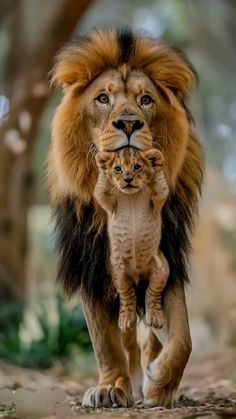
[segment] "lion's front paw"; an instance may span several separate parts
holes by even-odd
[[[146,322],[148,326],[160,329],[163,327],[164,321],[164,317],[163,312],[162,310],[154,309],[147,309],[146,312]]]
[[[119,314],[119,317],[118,324],[120,328],[123,332],[126,332],[134,328],[136,324],[137,320],[136,312],[127,311],[125,310]]]
[[[156,385],[152,383],[148,383],[144,389],[143,391],[144,393],[144,405],[147,407],[151,407],[160,406],[168,408],[172,406],[174,398],[175,392],[171,387],[160,387],[154,386]]]
[[[93,387],[87,390],[84,396],[82,404],[85,407],[94,407],[98,408],[103,407],[114,407],[114,405],[118,407],[128,407],[132,405],[132,396],[128,393],[126,394],[121,388],[110,385],[103,387]]]
[[[190,344],[186,343],[183,345],[178,345],[174,342],[169,342],[167,347],[163,349],[159,356],[150,363],[145,370],[144,375],[143,387],[144,403],[148,406],[159,406],[170,407],[172,404],[185,367],[191,350]]]
[[[150,407],[158,406],[169,407],[172,405],[176,389],[169,365],[163,365],[159,367],[161,368],[156,370],[153,377],[152,371],[152,367],[149,366],[146,370],[144,376],[143,386],[144,404],[145,406]]]

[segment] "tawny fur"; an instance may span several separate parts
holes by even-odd
[[[97,30],[63,49],[58,56],[52,75],[52,83],[63,87],[64,96],[56,111],[52,126],[52,142],[50,147],[48,176],[51,200],[54,207],[59,258],[58,275],[69,295],[81,291],[84,309],[99,367],[99,386],[88,390],[83,401],[84,405],[111,407],[113,403],[126,407],[132,403],[130,376],[134,393],[140,386],[135,377],[140,376],[139,350],[136,341],[136,335],[131,329],[121,343],[121,334],[117,327],[118,302],[110,271],[106,213],[96,202],[93,195],[98,173],[95,158],[98,151],[114,150],[127,144],[127,137],[114,127],[113,122],[126,112],[131,113],[143,123],[142,128],[130,137],[131,144],[143,151],[153,148],[159,149],[164,156],[165,174],[170,190],[168,198],[162,209],[162,231],[160,248],[169,263],[170,273],[163,297],[167,324],[167,334],[161,354],[157,357],[161,346],[156,338],[149,340],[148,353],[148,373],[143,390],[146,401],[149,405],[169,406],[179,383],[191,350],[191,346],[184,293],[184,282],[188,280],[188,261],[191,248],[190,239],[193,230],[203,176],[204,164],[202,149],[195,132],[186,103],[186,98],[195,82],[196,76],[194,69],[182,53],[157,40],[128,31]],[[137,304],[143,309],[145,292],[141,282],[137,289]],[[102,106],[96,98],[102,92],[109,96],[111,106]],[[153,100],[151,106],[142,106],[140,100],[145,93],[151,95]],[[128,366],[124,354],[124,347],[127,353]],[[160,384],[160,376],[164,384]]]
[[[145,304],[146,314],[146,323],[153,327],[162,328],[164,321],[161,302],[162,294],[168,278],[169,270],[167,260],[159,249],[161,234],[161,210],[167,198],[169,190],[163,171],[163,157],[160,151],[152,148],[146,152],[140,152],[131,148],[127,148],[115,153],[101,152],[97,154],[96,159],[99,170],[99,174],[94,193],[95,198],[107,214],[109,242],[111,254],[110,258],[112,277],[115,287],[119,294],[120,301],[119,324],[121,330],[126,331],[135,327],[136,321],[136,299],[135,286],[144,278],[149,278],[149,285],[146,292]]]
[[[194,73],[184,59],[168,46],[153,39],[137,37],[135,41],[135,51],[131,56],[127,64],[119,65],[119,52],[115,37],[115,31],[99,31],[92,32],[87,41],[67,47],[59,54],[52,76],[53,83],[64,86],[65,96],[55,115],[52,127],[52,144],[49,156],[49,183],[52,199],[55,204],[62,202],[65,196],[71,195],[77,197],[82,204],[91,201],[97,176],[97,171],[94,158],[97,148],[103,149],[106,144],[106,137],[113,135],[114,130],[111,125],[113,115],[116,109],[107,118],[96,114],[96,110],[91,117],[91,103],[96,90],[114,89],[122,91],[122,83],[116,85],[116,79],[120,81],[132,77],[132,83],[138,86],[139,91],[145,90],[145,80],[140,76],[145,75],[147,80],[152,81],[152,88],[157,98],[158,105],[154,110],[153,120],[144,133],[147,138],[143,148],[149,148],[155,144],[163,153],[166,162],[167,176],[173,190],[183,169],[185,171],[184,180],[187,184],[191,183],[190,188],[194,195],[198,193],[199,176],[201,178],[202,152],[197,142],[195,146],[194,157],[191,151],[191,143],[195,141],[184,109],[179,101],[191,88],[194,82]],[[131,98],[130,106],[138,115],[142,113],[137,105],[136,98]],[[100,130],[96,144],[94,146],[93,125]],[[117,103],[117,113],[123,112],[127,104]],[[113,67],[115,70],[106,70]],[[104,217],[101,222],[105,223]],[[107,77],[102,76],[107,73]]]

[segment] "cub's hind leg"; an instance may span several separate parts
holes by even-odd
[[[120,305],[118,325],[123,332],[125,332],[136,327],[137,318],[136,311],[136,295],[135,290],[133,284],[128,283],[124,284],[119,291],[120,301]]]
[[[159,251],[157,257],[156,255],[153,259],[152,269],[149,280],[149,285],[146,291],[145,301],[146,315],[146,323],[150,326],[159,329],[163,327],[164,319],[162,307],[162,293],[166,285],[169,274],[169,266],[167,261],[162,252]]]
[[[114,268],[112,272],[112,276],[115,286],[115,287],[118,292],[120,300],[120,304],[118,324],[123,333],[131,329],[135,328],[137,320],[136,309],[136,294],[134,286],[134,283],[132,278],[125,274],[125,269],[122,269],[120,266],[115,269]]]

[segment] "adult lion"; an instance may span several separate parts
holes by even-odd
[[[184,101],[195,80],[195,73],[192,66],[183,54],[154,39],[125,30],[96,30],[80,40],[66,47],[59,55],[53,71],[53,82],[64,87],[64,97],[55,114],[52,129],[52,142],[49,155],[49,183],[52,202],[55,209],[59,263],[58,274],[69,296],[79,290],[99,369],[99,385],[86,391],[83,403],[90,406],[130,406],[134,397],[139,397],[141,388],[147,405],[170,406],[181,378],[191,350],[191,344],[183,285],[188,279],[187,266],[190,247],[189,236],[192,231],[202,179],[203,159],[201,147],[193,131],[191,118]],[[109,275],[109,253],[105,214],[93,201],[93,191],[98,175],[94,157],[98,150],[116,150],[128,145],[144,150],[154,147],[161,149],[165,159],[165,171],[171,193],[163,209],[163,226],[161,249],[169,262],[170,274],[163,300],[166,323],[164,331],[150,330],[148,339],[143,348],[143,373],[140,364],[140,351],[136,338],[136,330],[121,335],[117,322],[119,303]],[[136,291],[140,309],[143,304],[145,289],[145,280]]]

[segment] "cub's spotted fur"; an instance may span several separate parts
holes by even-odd
[[[156,149],[151,149],[145,152],[141,152],[132,148],[125,148],[117,152],[101,152],[97,154],[96,159],[99,170],[98,180],[94,192],[95,199],[106,212],[108,217],[108,232],[111,252],[110,258],[112,278],[120,299],[119,326],[124,331],[134,328],[136,323],[136,300],[135,285],[143,278],[149,278],[149,284],[145,297],[146,321],[148,325],[159,328],[163,327],[163,317],[161,301],[162,292],[166,284],[169,273],[168,262],[159,248],[161,236],[161,210],[167,198],[169,191],[168,185],[163,172],[163,158],[161,152]]]

